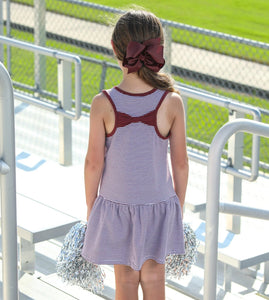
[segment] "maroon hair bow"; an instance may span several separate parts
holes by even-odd
[[[157,72],[164,66],[165,62],[163,55],[163,47],[160,43],[160,37],[155,39],[151,39],[144,42],[140,43],[133,41],[129,42],[127,48],[126,55],[123,61],[123,66],[128,68],[128,74],[133,72],[137,72],[143,65],[152,71]]]

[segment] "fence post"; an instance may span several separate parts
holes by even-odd
[[[102,63],[102,70],[100,84],[99,89],[100,93],[105,87],[105,83],[107,70],[107,63],[108,62],[104,61]]]
[[[61,107],[66,110],[70,110],[72,107],[72,63],[67,61],[59,60],[58,63],[58,97]],[[63,116],[59,116],[59,160],[60,164],[67,166],[72,164],[72,120],[67,118]]]
[[[4,26],[3,21],[3,0],[0,0],[0,35],[3,35],[3,24]],[[3,52],[4,47],[3,44],[0,44],[0,62],[3,62],[4,58],[4,50]]]
[[[243,165],[243,156],[244,138],[244,134],[241,132],[234,135],[229,139],[228,144],[228,158],[230,161],[232,166],[237,169],[241,169]],[[228,201],[235,202],[241,202],[242,186],[242,179],[232,175],[228,175]],[[226,217],[227,223],[227,229],[234,233],[239,234],[241,225],[241,216],[229,215]],[[244,118],[244,114],[240,112],[236,111],[232,111],[229,116],[229,122],[238,118]]]
[[[188,97],[184,96],[181,96],[183,103],[184,107],[185,119],[185,128],[187,134],[187,118],[188,102]]]
[[[11,37],[11,17],[10,4],[10,0],[6,0],[6,35],[7,37]],[[6,51],[7,55],[7,69],[10,75],[11,73],[11,47],[7,45]]]
[[[164,27],[164,52],[165,64],[163,70],[165,72],[171,74],[172,68],[171,64],[172,46],[172,37],[171,30],[167,24],[165,24]]]
[[[35,44],[45,47],[46,45],[46,5],[45,0],[34,0],[34,34]],[[35,54],[35,84],[37,93],[37,97],[41,90],[46,88],[46,59],[45,55]]]
[[[10,77],[7,71],[4,67],[2,63],[0,63],[0,162],[2,159],[2,166],[4,163],[5,169],[3,173],[3,168],[0,167],[1,199],[2,246],[3,266],[2,272],[3,274],[3,299],[8,300],[14,300],[18,299],[18,270],[17,266],[18,262],[17,255],[17,227],[16,204],[16,196],[15,143],[14,114],[14,106],[13,89]]]

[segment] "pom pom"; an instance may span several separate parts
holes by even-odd
[[[89,262],[84,259],[81,255],[82,248],[83,246],[86,228],[86,224],[79,222],[72,227],[66,236],[59,255],[57,259],[57,263],[56,267],[57,275],[62,278],[63,281],[68,283],[68,284],[80,286],[84,289],[88,290],[95,294],[102,294],[104,287],[104,282],[105,274],[102,270],[100,266]]]
[[[182,276],[190,274],[189,273],[192,265],[195,263],[197,255],[197,250],[199,243],[196,237],[195,233],[192,229],[189,224],[183,222],[184,230],[185,251],[185,255],[171,254],[167,256],[166,255],[166,259],[165,268],[166,278],[173,278],[180,279]]]

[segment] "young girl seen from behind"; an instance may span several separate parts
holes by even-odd
[[[163,45],[164,41],[161,23],[156,16],[149,12],[133,10],[122,15],[115,26],[111,42],[123,74],[123,79],[120,84],[95,96],[92,102],[90,117],[90,130],[88,150],[85,161],[85,185],[87,208],[87,227],[82,254],[85,259],[99,265],[114,265],[116,289],[115,300],[138,300],[138,286],[141,284],[144,300],[165,300],[165,257],[170,254],[185,254],[182,219],[184,202],[188,176],[188,160],[187,156],[183,105],[179,94],[174,90],[172,78],[159,72],[165,62],[163,56]],[[170,142],[170,148],[172,172],[170,173],[167,157],[168,141]]]

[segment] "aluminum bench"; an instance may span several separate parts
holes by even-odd
[[[185,202],[184,206],[185,208],[193,213],[199,213],[199,215],[200,219],[204,220],[205,219],[206,201],[205,197],[206,197],[204,192],[195,187],[191,187],[190,185],[187,190]]]
[[[219,228],[218,259],[220,261],[224,264],[224,287],[227,292],[231,292],[232,273],[232,269],[235,268],[242,270],[258,265],[261,263],[265,263],[264,274],[264,282],[269,284],[269,244],[265,237],[258,234],[235,234],[229,231]],[[205,222],[201,220],[197,221],[195,220],[191,225],[196,234],[200,244],[197,251],[202,254],[205,254],[205,231],[206,227]]]
[[[17,229],[19,240],[19,266],[21,271],[29,273],[35,273],[35,244],[44,241],[62,236],[66,234],[74,224],[78,222],[79,220],[68,215],[60,211],[47,206],[39,202],[21,195],[17,194]]]

